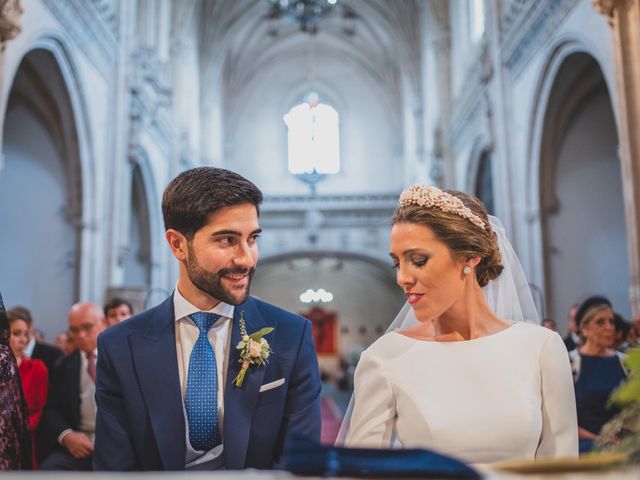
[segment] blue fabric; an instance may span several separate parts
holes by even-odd
[[[594,440],[588,439],[579,439],[579,453],[581,454],[590,452],[593,448],[595,443]]]
[[[218,401],[217,397],[218,387],[217,368],[215,355],[207,336],[208,332],[218,319],[218,315],[208,312],[197,312],[190,316],[199,330],[199,335],[190,356],[185,399],[185,407],[187,414],[189,430],[189,441],[195,450],[207,451],[219,443],[218,438]]]
[[[333,477],[363,477],[370,478],[375,477],[398,478],[406,477],[437,478],[478,479],[482,476],[471,467],[456,459],[432,451],[420,449],[368,449],[332,447],[309,444],[303,440],[298,440],[294,443],[288,444],[281,467],[297,475]]]
[[[609,421],[619,410],[615,407],[607,407],[608,400],[612,392],[626,377],[617,355],[608,357],[581,355],[580,373],[575,385],[576,400],[579,426],[597,435],[605,423]],[[589,445],[585,441],[581,449],[588,449]]]

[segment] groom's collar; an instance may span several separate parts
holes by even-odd
[[[173,295],[174,317],[175,321],[178,321],[194,313],[202,311],[187,301],[179,291],[177,283]],[[235,306],[220,301],[217,305],[207,312],[214,313],[223,317],[231,319],[234,315]]]

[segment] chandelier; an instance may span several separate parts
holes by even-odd
[[[338,2],[338,0],[268,0],[271,5],[271,9],[267,15],[268,19],[278,19],[284,17],[299,23],[301,32],[313,34],[317,32],[317,23],[332,10]]]

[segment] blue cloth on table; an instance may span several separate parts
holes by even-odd
[[[294,445],[290,443],[279,467],[298,475],[334,477],[388,477],[393,478],[408,477],[478,479],[482,476],[472,468],[456,459],[439,454],[432,451],[419,449],[367,449],[345,448],[315,445],[311,445],[304,442],[299,442]]]

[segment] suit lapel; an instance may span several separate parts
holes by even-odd
[[[81,410],[80,387],[81,355],[84,353],[77,349],[70,357],[67,365],[65,397],[74,400],[70,404],[71,408],[70,411],[73,428],[78,429],[80,425]]]
[[[152,427],[163,465],[166,470],[183,470],[185,463],[185,427],[177,361],[176,343],[174,319],[173,299],[170,297],[159,306],[153,315],[149,329],[145,332],[135,333],[130,336],[130,343],[135,367],[144,399],[147,406]]]
[[[224,401],[224,447],[226,467],[230,469],[241,469],[245,467],[251,425],[260,387],[267,367],[250,366],[246,374],[241,387],[237,387],[232,383],[240,370],[239,352],[235,347],[241,339],[239,323],[241,312],[245,321],[247,333],[251,334],[266,326],[275,326],[266,322],[260,314],[253,299],[249,298],[246,302],[235,307],[232,328]],[[269,334],[269,340],[273,339],[275,331]]]

